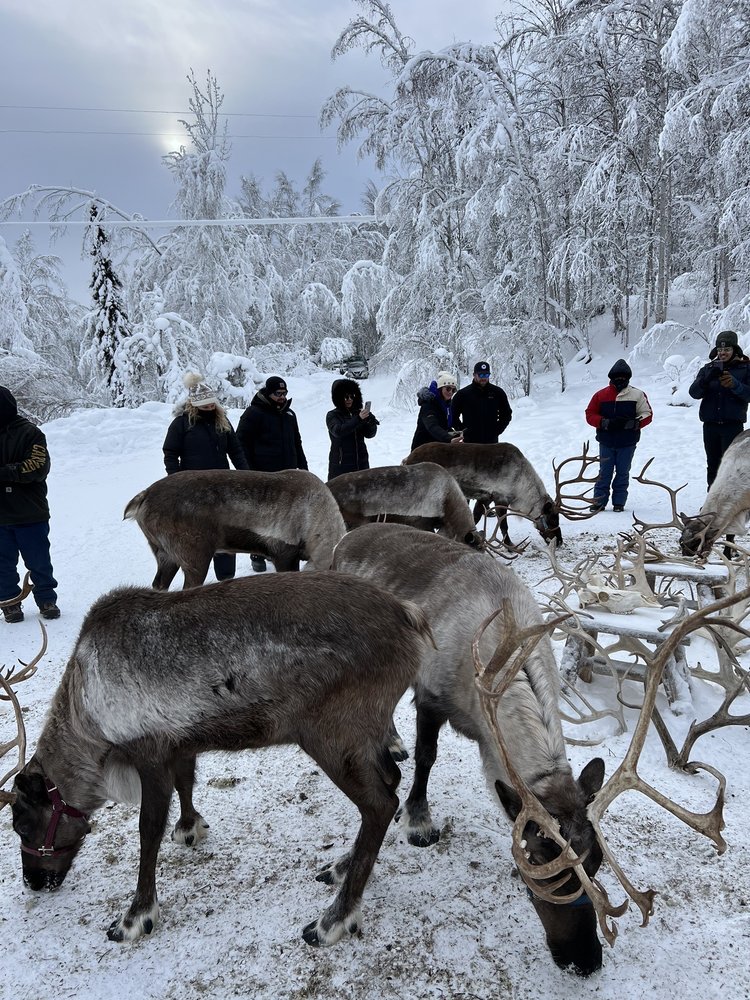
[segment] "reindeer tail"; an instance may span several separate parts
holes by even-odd
[[[425,642],[429,643],[434,649],[438,648],[435,641],[429,622],[422,608],[413,602],[404,600],[401,602],[407,624],[415,630]]]
[[[123,520],[128,519],[137,519],[140,507],[146,493],[145,489],[139,493],[128,502],[124,511]]]

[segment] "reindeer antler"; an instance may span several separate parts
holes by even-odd
[[[598,473],[594,476],[587,476],[586,472],[592,464],[599,464],[599,456],[588,456],[589,443],[585,441],[580,455],[567,458],[558,463],[553,460],[553,469],[555,484],[555,491],[554,504],[559,513],[569,520],[579,520],[591,518],[596,513],[582,507],[571,507],[567,505],[568,500],[583,505],[588,508],[594,501],[592,489],[598,478]],[[565,466],[574,462],[580,463],[578,474],[569,479],[562,479],[562,471]],[[566,494],[564,490],[576,483],[587,483],[590,487],[580,494]]]
[[[15,747],[18,751],[17,763],[8,771],[0,777],[0,811],[5,805],[12,804],[15,799],[15,794],[3,791],[3,786],[25,766],[26,737],[25,728],[21,708],[13,686],[31,677],[36,670],[36,666],[46,650],[47,646],[47,633],[43,624],[40,620],[40,626],[42,634],[42,646],[37,655],[27,664],[20,661],[23,670],[15,674],[14,667],[4,671],[0,670],[0,687],[5,693],[0,693],[0,700],[12,702],[16,725],[16,734],[14,738],[0,745],[0,760],[4,757]]]
[[[677,493],[686,487],[687,483],[675,489],[659,481],[647,479],[645,475],[649,467],[654,460],[653,455],[645,464],[638,476],[633,476],[633,480],[644,485],[653,485],[665,490],[669,493],[671,506],[672,516],[671,520],[663,523],[645,523],[634,515],[633,516],[635,530],[641,533],[659,528],[676,527],[681,530],[684,526],[684,515],[677,512]]]
[[[21,602],[32,592],[34,585],[30,579],[30,574],[27,570],[23,581],[21,593],[12,598],[0,602],[0,608],[12,606]]]

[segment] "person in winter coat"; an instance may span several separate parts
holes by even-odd
[[[707,482],[709,489],[715,478],[723,455],[735,438],[742,430],[747,417],[747,409],[750,398],[750,359],[744,355],[738,344],[737,334],[732,331],[723,331],[718,334],[714,348],[709,353],[710,362],[701,368],[689,389],[690,396],[700,400],[699,417],[703,424],[703,438],[707,461]]]
[[[611,483],[613,507],[614,511],[623,511],[627,500],[630,468],[641,429],[652,421],[652,411],[645,392],[629,384],[633,373],[626,361],[619,359],[608,372],[609,385],[595,393],[586,409],[586,421],[596,429],[596,438],[599,443],[600,471],[594,488],[593,501],[590,510],[595,513],[604,510],[609,497]]]
[[[18,561],[21,557],[34,583],[33,596],[42,617],[49,620],[60,618],[55,581],[50,555],[49,530],[50,513],[48,504],[46,479],[50,470],[50,462],[45,435],[31,422],[18,414],[17,402],[10,390],[0,385],[0,601],[12,600],[21,594]],[[25,620],[21,602],[3,608],[4,620],[10,624]]]
[[[287,469],[309,469],[304,452],[296,416],[292,410],[285,380],[278,376],[270,376],[266,381],[263,389],[258,391],[240,419],[237,434],[250,469],[258,471],[281,471]],[[266,568],[265,559],[254,554],[251,560],[254,572],[263,572]]]
[[[461,429],[463,441],[469,443],[497,443],[499,435],[505,430],[512,418],[512,411],[506,394],[503,389],[490,382],[490,366],[488,362],[480,361],[474,366],[473,381],[457,392],[452,399],[452,410],[454,426]]]
[[[229,458],[236,469],[247,470],[248,466],[241,446],[224,410],[218,402],[215,393],[199,373],[187,373],[183,380],[188,390],[187,400],[176,408],[174,418],[168,429],[163,446],[165,470],[169,476],[184,470],[198,470],[229,469]],[[213,559],[214,572],[218,581],[233,579],[236,569],[236,555],[228,553],[216,553]]]
[[[331,396],[335,407],[326,414],[326,422],[331,443],[329,455],[328,480],[345,473],[369,468],[369,457],[365,439],[371,439],[376,435],[379,422],[371,412],[368,405],[363,404],[360,386],[353,380],[344,378],[335,380],[332,385]]]
[[[449,443],[461,443],[461,432],[454,429],[452,406],[452,400],[457,389],[456,378],[448,372],[439,372],[435,380],[430,383],[429,387],[424,387],[419,390],[417,400],[420,408],[415,432],[411,445],[412,451],[420,445],[434,441]]]

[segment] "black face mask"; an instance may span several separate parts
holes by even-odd
[[[629,383],[629,379],[626,377],[617,377],[611,379],[612,384],[617,388],[618,392],[623,390],[627,387]]]

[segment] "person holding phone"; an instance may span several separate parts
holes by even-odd
[[[703,425],[703,438],[707,461],[707,482],[709,489],[715,478],[723,455],[732,442],[742,431],[747,417],[747,409],[750,398],[750,360],[744,354],[738,343],[737,334],[733,331],[722,331],[717,335],[715,345],[709,353],[710,361],[699,370],[689,390],[690,397],[701,400],[699,417]]]
[[[376,435],[379,422],[372,413],[370,401],[363,404],[360,386],[354,380],[343,378],[334,381],[331,391],[334,408],[327,413],[326,422],[331,443],[329,455],[328,477],[329,481],[345,473],[369,468],[369,456],[365,439],[371,439]]]

